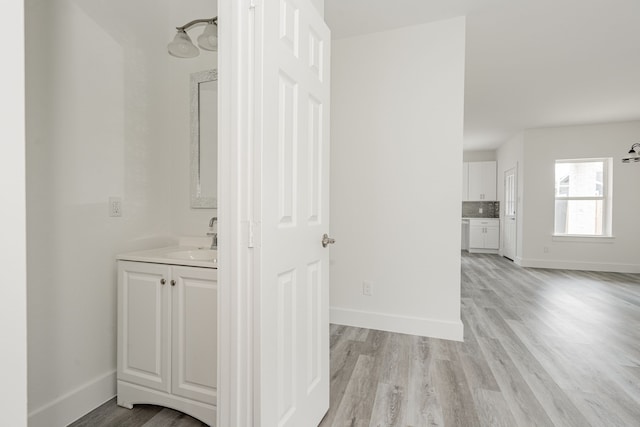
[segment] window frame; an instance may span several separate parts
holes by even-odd
[[[554,163],[554,219],[553,238],[566,238],[589,239],[593,240],[597,239],[601,239],[605,240],[613,237],[612,222],[612,158],[604,158],[556,159]],[[602,234],[581,234],[557,233],[555,229],[556,216],[557,214],[556,208],[558,200],[567,201],[602,201]],[[556,167],[558,164],[575,163],[595,163],[597,162],[602,163],[602,196],[563,196],[557,194],[556,179]]]

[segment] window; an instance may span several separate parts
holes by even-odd
[[[611,213],[610,192],[611,178],[609,174],[611,159],[607,159],[591,159],[557,160],[555,166],[555,226],[554,235],[601,236],[611,236]]]

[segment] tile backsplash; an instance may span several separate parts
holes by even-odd
[[[467,202],[462,202],[462,218],[499,218],[499,211],[500,213],[499,204],[500,202],[496,201],[480,202],[482,201],[471,201]],[[480,213],[480,209],[482,209],[482,213]]]

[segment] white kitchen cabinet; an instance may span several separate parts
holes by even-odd
[[[485,162],[468,162],[467,183],[467,198],[462,200],[471,201],[493,201],[497,200],[496,195],[496,189],[497,183],[496,178],[497,174],[495,161],[489,161]]]
[[[147,403],[170,407],[191,415],[212,426],[216,424],[217,386],[217,310],[218,299],[217,270],[212,268],[189,267],[141,262],[118,261],[118,364],[117,373],[118,405],[130,408],[137,403]]]
[[[462,188],[462,201],[468,201],[469,195],[469,163],[467,162],[463,162],[463,172],[462,179],[463,183]]]
[[[469,249],[469,220],[467,219],[463,219],[462,222],[462,227],[461,232],[462,236],[461,243],[461,249],[464,250],[468,251]]]
[[[469,252],[494,253],[498,253],[500,239],[499,238],[499,219],[469,219]]]

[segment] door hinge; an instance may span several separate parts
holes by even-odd
[[[247,232],[248,238],[248,248],[253,248],[254,246],[254,223],[253,221],[249,221],[247,222],[248,226],[248,234]]]
[[[249,3],[249,9],[255,9],[257,5],[256,2],[256,0],[250,0]]]

